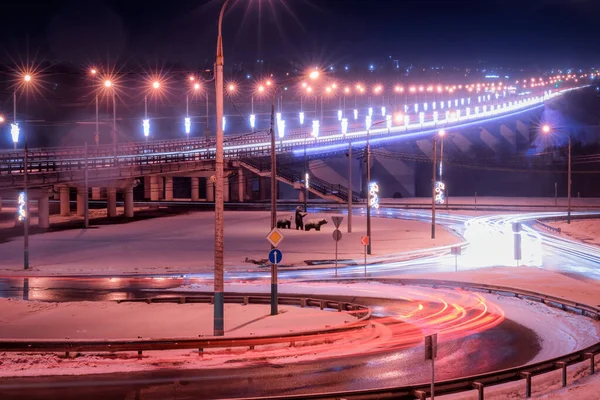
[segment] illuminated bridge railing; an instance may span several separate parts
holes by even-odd
[[[28,171],[32,173],[79,170],[102,168],[121,168],[130,166],[210,160],[214,159],[215,150],[213,141],[205,138],[126,143],[118,145],[118,154],[115,159],[113,145],[89,146],[87,155],[83,147],[32,149],[28,150]],[[509,103],[496,104],[481,112],[466,114],[456,113],[452,118],[426,121],[399,126],[374,128],[368,131],[374,144],[383,140],[414,137],[429,134],[440,128],[450,129],[475,122],[484,122],[492,118],[500,117],[527,111],[542,105],[545,101],[577,88],[570,88],[547,95],[528,98]],[[284,138],[276,142],[277,152],[301,155],[305,151],[309,154],[323,153],[342,150],[351,142],[358,146],[363,145],[367,130],[355,130],[343,135],[338,128],[322,131],[318,137],[313,137],[305,130],[291,132]],[[224,155],[227,160],[237,160],[270,155],[270,141],[268,131],[234,137],[225,137]],[[0,175],[23,174],[24,151],[0,151]]]

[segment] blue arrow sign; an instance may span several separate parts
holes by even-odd
[[[276,249],[272,249],[269,254],[269,261],[273,264],[279,264],[282,260],[282,253],[280,250]]]

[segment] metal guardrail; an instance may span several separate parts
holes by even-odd
[[[341,312],[347,312],[358,319],[354,322],[346,325],[316,330],[309,330],[299,333],[289,333],[247,337],[173,338],[118,340],[54,340],[0,339],[0,352],[63,352],[67,355],[71,352],[102,352],[137,351],[140,357],[143,351],[158,350],[187,349],[197,349],[201,352],[207,348],[253,347],[261,345],[288,343],[292,346],[299,342],[328,338],[333,335],[363,328],[367,325],[367,321],[371,316],[371,311],[368,307],[352,303],[332,300],[325,300],[302,297],[285,296],[278,298],[278,304],[305,307],[318,307],[322,309],[332,309]],[[145,299],[121,300],[116,302],[176,303],[180,304],[191,303],[214,303],[214,296],[175,296]],[[223,297],[226,303],[249,304],[270,304],[270,296],[249,296],[227,295]]]
[[[536,221],[535,219],[535,223],[542,227],[555,233],[561,234],[561,228],[556,228],[547,224],[543,223],[541,220],[537,219]]]
[[[507,369],[442,381],[435,382],[435,395],[442,395],[477,390],[479,400],[483,400],[485,387],[497,385],[516,381],[525,380],[525,387],[526,397],[531,397],[532,387],[532,377],[557,370],[561,370],[561,379],[563,388],[567,385],[567,367],[584,361],[589,360],[591,374],[595,374],[595,360],[600,351],[600,342],[582,349],[562,356],[535,363]],[[557,297],[526,290],[496,285],[444,280],[416,279],[368,278],[355,280],[364,280],[407,285],[420,285],[424,286],[478,290],[501,295],[510,295],[520,298],[539,302],[600,320],[600,308]],[[430,394],[430,383],[397,387],[388,387],[384,388],[310,394],[261,397],[261,399],[276,400],[293,399],[381,399],[385,398],[402,399],[418,399],[425,400]],[[258,398],[246,398],[243,400],[258,400]]]

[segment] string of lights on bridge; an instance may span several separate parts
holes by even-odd
[[[439,120],[451,121],[460,119],[461,107],[466,116],[494,110],[494,105],[488,105],[484,103],[520,93],[524,91],[539,88],[542,99],[551,94],[553,88],[558,88],[559,83],[569,82],[577,84],[580,79],[595,78],[594,74],[561,74],[552,76],[517,80],[512,82],[477,82],[466,84],[402,84],[384,85],[380,83],[367,84],[346,82],[325,76],[312,80],[297,79],[293,85],[279,85],[272,76],[252,83],[243,85],[235,81],[230,81],[225,84],[225,89],[229,97],[233,99],[237,94],[250,93],[251,108],[248,120],[251,130],[255,131],[257,123],[253,100],[273,95],[273,91],[280,86],[287,92],[290,87],[297,87],[296,96],[300,98],[300,109],[298,113],[298,122],[303,127],[307,116],[303,103],[304,98],[315,98],[315,117],[312,121],[310,135],[317,138],[323,123],[323,99],[339,98],[340,107],[337,111],[337,116],[343,136],[348,132],[350,122],[346,115],[346,98],[354,96],[354,106],[351,110],[354,122],[360,117],[356,99],[361,96],[369,96],[369,106],[365,111],[365,129],[372,129],[375,112],[371,102],[371,97],[382,96],[380,111],[383,118],[378,124],[384,124],[389,130],[394,124],[408,126],[416,116],[423,126],[427,115],[436,125]],[[115,97],[126,90],[135,90],[143,92],[146,112],[141,122],[142,132],[146,139],[150,136],[151,122],[147,114],[147,100],[169,95],[173,86],[184,92],[186,101],[186,112],[183,122],[183,130],[186,135],[191,135],[192,119],[189,114],[189,97],[204,94],[208,103],[209,82],[191,73],[184,82],[173,84],[169,77],[163,74],[149,75],[143,79],[142,86],[130,87],[120,82],[120,75],[93,67],[88,71],[96,95],[113,99],[113,107],[116,111]],[[35,88],[34,92],[39,92],[39,86],[44,82],[35,70],[18,72],[14,86],[14,106],[13,119],[9,121],[5,116],[0,115],[0,123],[10,122],[10,132],[15,148],[19,140],[20,128],[17,118],[17,92],[22,91],[31,92],[31,87]],[[286,124],[280,109],[276,114],[276,125],[277,135],[281,139],[285,136]],[[387,109],[384,94],[394,95],[393,111]],[[317,119],[316,102],[321,98],[321,119]],[[404,105],[399,112],[397,105],[397,98],[404,95]],[[429,94],[433,94],[435,100],[431,102],[421,100]],[[507,101],[503,107],[512,107],[514,101]],[[447,98],[442,101],[436,96],[446,94]],[[223,117],[223,129],[227,128],[227,119]],[[477,105],[471,106],[472,99],[476,100]],[[208,111],[206,117],[208,122]]]

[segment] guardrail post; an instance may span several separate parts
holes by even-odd
[[[595,373],[595,354],[593,353],[584,353],[584,356],[590,359],[590,375],[594,375]]]
[[[248,298],[247,296],[243,298],[243,305],[248,305],[249,303],[249,296]]]
[[[141,360],[142,358],[142,350],[138,350],[138,359]]]
[[[530,398],[531,396],[531,380],[532,374],[529,372],[523,372],[519,375],[524,378],[525,378],[526,382],[525,395],[526,398]]]
[[[417,399],[422,400],[426,400],[427,396],[427,393],[424,391],[418,390],[414,390],[416,391],[413,391],[412,395],[414,395]]]
[[[565,362],[558,362],[555,364],[558,368],[559,366],[562,370],[562,387],[566,387],[567,385],[567,363]]]
[[[339,312],[343,311],[344,307],[344,303],[340,302],[338,302],[338,312]]]
[[[214,304],[214,296],[210,296],[210,299],[209,304]]]
[[[473,382],[472,385],[472,387],[478,391],[478,400],[484,400],[484,385],[481,383],[477,382]]]
[[[301,298],[300,306],[303,308],[306,307],[307,302],[306,298]]]
[[[324,301],[320,301],[320,309],[323,310],[324,308]]]
[[[185,304],[186,300],[187,299],[183,296],[179,298],[179,304]]]
[[[203,348],[199,348],[198,351],[200,357],[204,356],[203,355]]]

